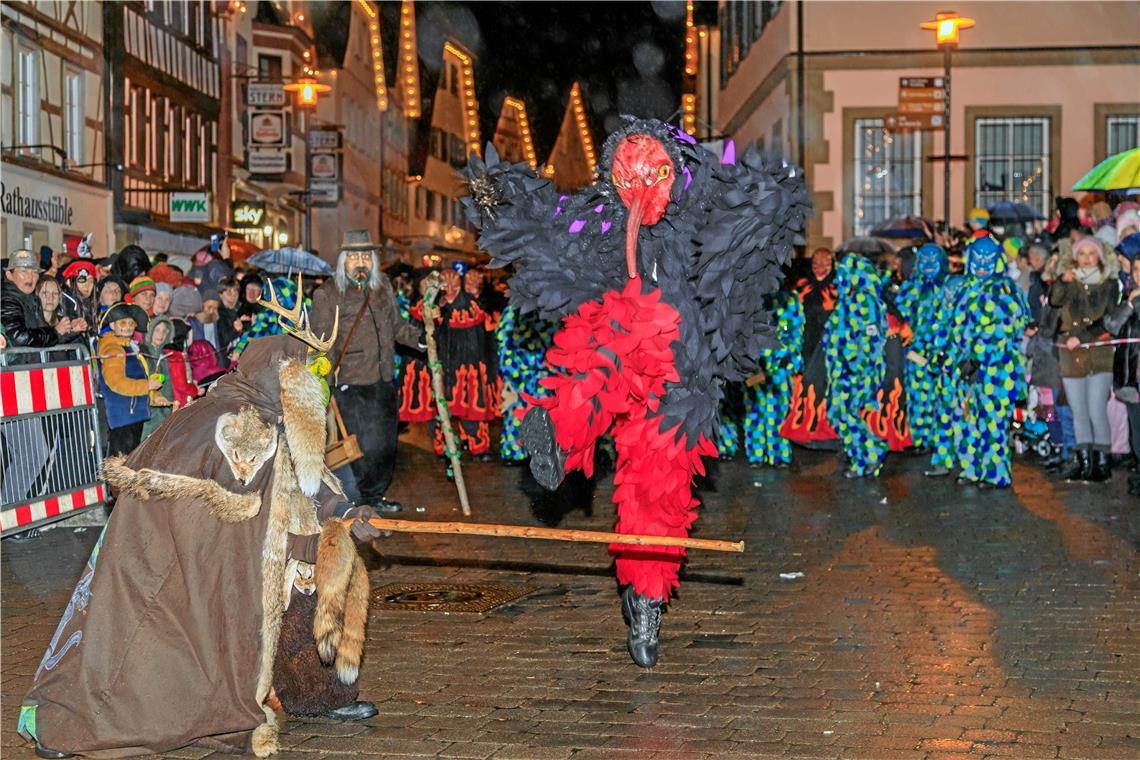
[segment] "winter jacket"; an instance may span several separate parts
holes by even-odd
[[[1140,403],[1140,344],[1133,343],[1115,346],[1114,365],[1113,369],[1115,394],[1118,399],[1127,403]],[[1120,303],[1104,317],[1105,328],[1115,337],[1125,339],[1140,339],[1140,297]]]
[[[370,292],[367,306],[353,335],[351,345],[345,345],[357,315],[361,313],[366,290],[349,285],[343,293],[338,289],[334,278],[330,278],[314,292],[312,302],[311,325],[316,334],[331,335],[338,305],[340,310],[337,341],[328,355],[330,362],[335,363],[344,355],[339,364],[335,383],[345,385],[371,385],[382,379],[389,382],[393,380],[395,341],[415,349],[421,344],[421,329],[400,317],[390,281],[382,274],[379,288]]]
[[[148,381],[149,369],[136,344],[129,339],[119,337],[112,332],[107,332],[99,339],[98,352],[100,359],[100,385],[104,399],[109,429],[116,429],[147,420],[150,415],[148,399],[150,391]]]
[[[9,345],[13,347],[29,347],[40,348],[53,346],[60,342],[60,336],[44,319],[41,304],[37,295],[24,293],[14,284],[5,278],[0,289],[0,316]]]
[[[1064,343],[1073,335],[1083,343],[1098,341],[1107,336],[1103,317],[1117,303],[1119,292],[1119,282],[1114,276],[1104,278],[1099,284],[1088,285],[1077,282],[1068,282],[1058,279],[1050,288],[1050,303],[1062,311],[1061,327],[1058,336],[1058,343]],[[1060,349],[1061,377],[1077,378],[1099,373],[1113,372],[1113,346],[1100,346],[1090,348]]]

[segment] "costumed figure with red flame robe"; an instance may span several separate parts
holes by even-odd
[[[458,261],[453,267],[441,271],[443,287],[437,306],[435,337],[444,378],[444,390],[451,417],[456,421],[461,444],[478,459],[490,459],[491,440],[489,422],[496,417],[498,410],[495,387],[495,372],[488,364],[494,334],[488,331],[488,319],[479,302],[464,286],[465,265]],[[431,387],[431,372],[424,360],[408,361],[402,380],[399,419],[406,422],[428,422],[436,455],[444,456],[445,444]],[[411,309],[412,319],[423,323],[422,301]]]
[[[702,458],[716,455],[718,408],[726,382],[739,382],[755,373],[762,349],[775,345],[764,295],[777,290],[809,211],[809,195],[799,169],[750,148],[737,162],[731,142],[720,160],[682,131],[658,121],[629,119],[605,143],[599,181],[572,196],[560,195],[549,180],[537,177],[526,164],[505,164],[489,145],[486,164],[473,155],[467,170],[471,194],[464,202],[494,266],[514,265],[510,302],[522,311],[563,320],[546,360],[555,373],[543,382],[550,395],[536,400],[523,419],[521,436],[537,481],[554,489],[568,470],[579,469],[592,476],[595,445],[611,429],[617,447],[616,490],[617,532],[685,536],[696,517],[693,478],[704,471]],[[683,548],[612,545],[628,629],[627,646],[634,661],[643,668],[655,665],[661,613],[677,583]]]

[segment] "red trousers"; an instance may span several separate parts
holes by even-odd
[[[575,314],[567,317],[547,356],[548,363],[561,372],[542,381],[552,395],[532,402],[548,409],[559,446],[567,455],[566,470],[581,469],[591,477],[596,440],[612,428],[618,454],[614,500],[617,507],[617,533],[687,536],[700,502],[692,496],[693,475],[705,473],[700,457],[716,455],[715,445],[702,434],[694,443],[678,430],[679,424],[663,431],[658,410],[668,382],[678,382],[671,344],[679,338],[679,313],[661,299],[658,289],[642,295],[640,280],[632,280],[622,292],[608,292],[601,302],[584,303]],[[678,572],[685,553],[681,547],[610,545],[620,584],[632,584],[636,593],[665,600],[678,585]]]

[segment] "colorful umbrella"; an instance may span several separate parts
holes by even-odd
[[[1140,188],[1140,148],[1134,148],[1109,157],[1097,165],[1072,187],[1073,191],[1116,191]]]
[[[251,266],[272,274],[292,274],[299,273],[312,276],[334,276],[334,271],[329,264],[314,254],[298,248],[281,248],[261,251],[248,259],[247,263]]]

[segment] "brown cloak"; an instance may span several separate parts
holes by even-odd
[[[324,467],[324,400],[320,382],[304,366],[305,345],[287,336],[254,340],[243,356],[237,372],[222,379],[207,396],[175,414],[126,459],[107,461],[106,479],[121,490],[115,509],[42,660],[21,715],[21,731],[54,750],[104,757],[163,752],[205,739],[246,748],[263,757],[276,751],[276,715],[266,706],[281,619],[296,562],[289,559],[290,534],[311,535],[320,532],[314,500],[325,508],[343,499],[335,480]]]

